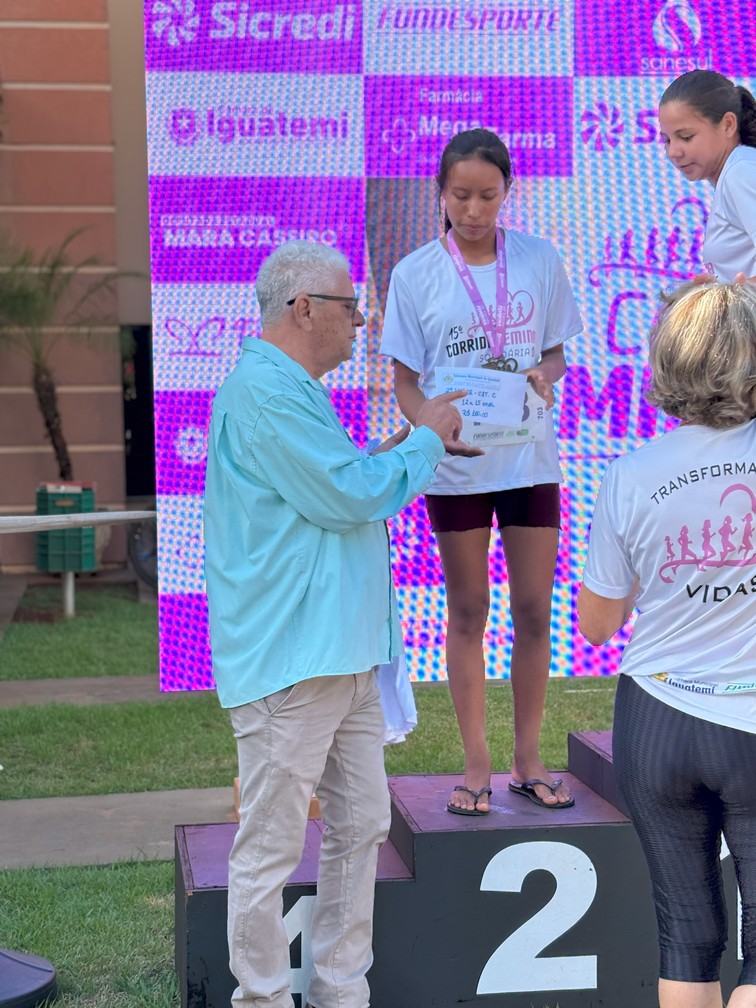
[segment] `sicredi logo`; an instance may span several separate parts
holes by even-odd
[[[337,5],[332,12],[323,12],[319,16],[307,11],[294,14],[275,11],[252,11],[248,2],[218,2],[211,8],[213,26],[209,33],[210,39],[250,38],[262,41],[297,40],[306,41],[351,40],[355,24],[355,4]]]
[[[644,145],[661,143],[663,138],[659,130],[656,107],[642,109],[630,110],[624,115],[619,107],[598,100],[594,106],[583,111],[580,118],[581,128],[580,137],[584,144],[591,147],[598,152],[610,151],[622,144]]]
[[[194,0],[155,0],[152,9],[152,32],[158,38],[163,39],[172,47],[177,47],[183,43],[193,41],[196,36],[200,21],[199,17],[195,12],[195,5]]]
[[[152,10],[152,33],[173,47],[194,41],[201,31],[208,40],[249,40],[263,42],[351,41],[354,36],[356,19],[356,4],[338,4],[330,10],[317,12],[302,10],[293,14],[274,9],[257,9],[247,0],[220,0],[210,7],[207,19],[203,23],[195,11],[195,0],[155,0]]]
[[[249,141],[277,139],[310,140],[322,141],[346,139],[349,135],[349,112],[344,109],[335,115],[325,116],[292,115],[289,111],[266,109],[262,111],[250,108],[225,107],[220,109],[208,109],[200,113],[191,108],[181,108],[171,111],[168,122],[168,131],[175,143],[184,146],[193,145],[202,137],[227,145],[239,140]]]
[[[611,106],[604,102],[597,102],[595,108],[584,111],[581,117],[581,138],[584,143],[592,145],[595,150],[601,152],[618,145],[625,128],[620,109],[615,106]]]

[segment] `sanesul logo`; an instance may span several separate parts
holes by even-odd
[[[673,54],[679,54],[691,50],[699,43],[702,33],[702,28],[700,20],[695,10],[687,0],[667,0],[655,18],[653,26],[653,35],[657,45],[662,49]]]
[[[659,75],[673,77],[692,69],[710,67],[712,63],[712,44],[721,31],[721,15],[713,0],[653,0],[633,6],[633,16],[626,0],[575,0],[575,73],[580,76],[616,76]],[[717,54],[717,61],[727,60],[727,54],[721,46]],[[751,16],[742,29],[747,35],[751,30]],[[738,46],[733,46],[731,55],[746,44],[739,41]],[[736,14],[732,15],[732,23],[736,23]],[[742,0],[732,0],[738,6]]]
[[[361,69],[362,51],[361,8],[359,4],[329,0],[151,0],[146,7],[146,69],[297,72],[327,68],[332,72],[357,72]]]
[[[620,110],[615,106],[610,106],[604,102],[598,102],[594,108],[585,110],[581,117],[581,138],[584,144],[590,143],[596,151],[601,152],[614,147],[618,145],[625,128]]]

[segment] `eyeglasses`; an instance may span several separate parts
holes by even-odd
[[[336,301],[341,302],[348,306],[353,317],[358,312],[359,299],[356,297],[350,297],[328,294],[308,293],[307,291],[306,296],[329,301]],[[286,302],[286,306],[291,306],[296,301],[295,297]]]

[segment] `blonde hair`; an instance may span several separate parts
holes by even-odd
[[[646,398],[666,413],[681,420],[719,429],[735,427],[756,417],[756,283],[741,284],[685,284],[670,294],[662,296],[665,304],[651,333],[650,345],[651,385]]]

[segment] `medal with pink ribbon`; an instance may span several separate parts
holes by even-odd
[[[496,306],[493,320],[468,266],[461,254],[450,229],[447,233],[446,238],[450,256],[477,313],[491,352],[492,358],[484,367],[499,370],[503,368],[503,353],[506,339],[508,294],[507,285],[507,268],[504,232],[496,228]]]

